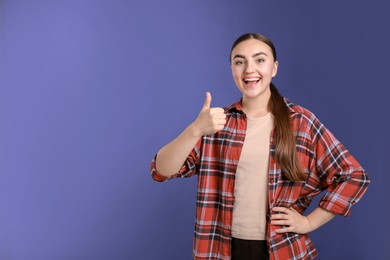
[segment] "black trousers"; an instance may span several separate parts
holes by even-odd
[[[267,260],[269,259],[269,255],[267,245],[265,240],[245,240],[236,238],[232,238],[231,252],[232,254],[232,260]]]

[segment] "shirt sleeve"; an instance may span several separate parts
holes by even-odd
[[[350,215],[350,210],[353,205],[358,202],[366,191],[370,181],[366,172],[358,162],[341,143],[337,140],[335,136],[316,119],[314,121],[314,150],[316,154],[317,164],[317,171],[321,181],[322,188],[326,190],[325,195],[321,198],[319,206],[324,209],[338,215],[341,215],[346,217]]]
[[[150,172],[153,179],[154,180],[159,182],[163,182],[173,178],[178,178],[191,177],[196,174],[197,175],[200,156],[200,150],[201,140],[203,139],[200,139],[187,158],[178,172],[168,177],[161,174],[156,168],[156,161],[157,153],[154,157],[151,163],[150,168]]]

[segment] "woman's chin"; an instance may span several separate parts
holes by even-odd
[[[258,89],[246,89],[242,91],[243,97],[249,99],[254,99],[261,98],[266,96],[269,97],[270,95],[270,90],[269,88],[265,89],[261,89],[257,88]]]

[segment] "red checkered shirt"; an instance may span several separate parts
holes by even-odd
[[[292,207],[302,214],[311,202],[314,196],[326,190],[318,206],[337,215],[348,216],[351,208],[364,194],[370,181],[364,169],[346,149],[320,121],[309,111],[284,99],[291,113],[294,133],[296,137],[296,149],[307,178],[305,181],[291,182],[282,175],[281,168],[275,160],[274,132],[271,133],[268,184],[268,209],[275,207]],[[234,193],[235,175],[245,137],[247,124],[246,117],[242,110],[242,104],[240,100],[226,108],[227,122],[223,130],[211,135],[203,136],[196,145],[178,173],[168,178],[160,174],[155,168],[155,158],[151,164],[151,173],[154,180],[159,181],[165,181],[172,178],[198,176],[197,202],[193,249],[193,259],[231,259],[231,230],[234,200]],[[318,254],[307,234],[286,233],[282,234],[274,233],[278,226],[270,226],[270,211],[267,212],[267,230],[266,235],[270,259],[286,260],[291,259],[314,259]]]

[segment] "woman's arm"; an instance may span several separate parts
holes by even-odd
[[[222,108],[210,108],[211,100],[212,99],[211,94],[207,91],[205,101],[201,110],[196,120],[191,124],[176,138],[173,141],[161,148],[157,155],[156,162],[156,170],[162,175],[168,177],[173,175],[179,171],[188,156],[200,138],[204,135],[212,134],[223,129],[226,122],[226,116]]]

